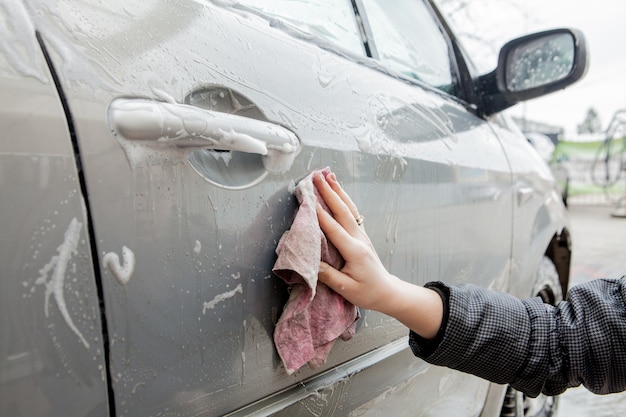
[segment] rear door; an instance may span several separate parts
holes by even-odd
[[[17,1],[0,6],[0,18],[5,24],[0,25],[0,242],[0,416],[107,416],[108,412],[106,364],[98,294],[90,249],[90,237],[80,177],[64,110],[26,10]]]
[[[276,244],[293,219],[296,203],[291,191],[295,183],[313,169],[331,166],[367,217],[367,227],[383,259],[393,273],[418,283],[443,277],[452,282],[479,279],[482,285],[506,285],[510,252],[510,174],[500,146],[485,122],[470,114],[458,100],[421,82],[408,81],[367,58],[350,1],[306,2],[310,9],[260,9],[252,4],[216,5],[198,1],[112,1],[105,3],[60,1],[52,8],[36,1],[31,8],[54,63],[74,118],[92,212],[109,332],[111,382],[119,415],[195,414],[222,415],[290,387],[305,387],[311,377],[394,342],[405,345],[406,329],[387,317],[365,311],[354,340],[336,343],[326,366],[315,371],[305,369],[288,378],[271,342],[273,329],[288,295],[285,286],[271,274]],[[279,145],[284,152],[262,156],[239,130],[250,119],[261,120],[284,136],[295,135],[298,147]],[[184,104],[214,112],[210,116],[226,124],[235,149],[197,150],[203,118]],[[359,404],[381,393],[385,386],[367,383]],[[336,390],[328,401],[355,408],[345,391]],[[418,405],[431,402],[435,391],[415,398]],[[416,361],[411,377],[427,368]],[[429,378],[434,389],[444,375]],[[467,386],[467,380],[455,379],[455,387]],[[285,403],[306,397],[303,391]],[[412,384],[427,383],[417,377]]]

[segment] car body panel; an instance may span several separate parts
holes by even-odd
[[[511,284],[508,291],[518,297],[534,296],[525,284],[533,281],[541,259],[550,241],[555,234],[569,233],[569,224],[567,210],[555,186],[555,180],[550,169],[528,141],[520,140],[521,132],[513,120],[495,115],[492,127],[502,141],[513,172],[513,183],[514,203],[511,275]]]
[[[63,108],[25,10],[16,3],[3,7],[4,18],[13,24],[0,29],[4,47],[0,52],[0,124],[3,128],[0,144],[0,264],[3,268],[0,283],[0,347],[0,414],[6,416],[71,415],[106,416],[108,412],[106,373],[99,305],[87,230],[87,223],[74,154]]]
[[[286,374],[273,345],[272,331],[288,295],[286,286],[271,273],[276,245],[293,220],[297,207],[293,186],[310,171],[330,165],[365,217],[367,230],[382,260],[392,273],[417,284],[439,279],[454,283],[467,282],[502,291],[511,288],[511,270],[533,267],[522,244],[529,242],[539,248],[543,239],[555,232],[553,214],[520,213],[520,227],[512,226],[517,204],[517,182],[526,177],[524,162],[515,160],[516,135],[502,141],[492,121],[477,116],[470,106],[433,88],[395,76],[367,58],[343,51],[235,5],[194,1],[27,1],[26,6],[48,52],[71,114],[80,153],[94,235],[90,237],[100,270],[107,329],[111,401],[118,415],[259,415],[325,409],[319,415],[344,415],[354,410],[365,415],[381,415],[409,396],[422,415],[440,415],[463,403],[469,416],[480,414],[490,384],[478,378],[431,366],[411,356],[406,345],[407,328],[387,316],[364,310],[354,339],[336,342],[325,366],[315,370],[304,368],[292,376]],[[173,144],[167,131],[160,140],[136,139],[118,129],[123,114],[114,103],[140,103],[145,99],[166,103],[182,113],[191,106],[261,120],[292,132],[300,141],[297,153],[277,158],[242,152],[203,151]],[[529,293],[532,286],[525,269],[515,290]],[[544,189],[541,185],[532,204],[541,203]],[[89,255],[88,237],[77,251]],[[525,222],[536,223],[536,231],[523,230]],[[515,234],[521,235],[519,247],[512,244]],[[95,292],[89,302],[98,304]],[[388,380],[382,384],[380,369]]]

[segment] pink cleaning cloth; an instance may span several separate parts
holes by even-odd
[[[344,261],[337,249],[326,238],[319,225],[316,210],[317,201],[327,211],[329,210],[312,182],[313,172],[299,182],[294,191],[300,205],[290,230],[286,231],[280,239],[276,251],[278,257],[272,271],[290,285],[290,296],[276,325],[274,333],[274,342],[288,374],[292,374],[306,363],[313,369],[324,364],[336,339],[340,337],[345,341],[353,337],[360,314],[357,308],[327,286],[318,282],[318,273],[320,260],[340,270]],[[330,173],[330,169],[326,168],[320,171],[326,176]]]

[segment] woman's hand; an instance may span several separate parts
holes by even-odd
[[[325,177],[319,172],[314,175],[313,182],[332,213],[332,216],[318,205],[317,212],[320,226],[326,236],[340,252],[345,261],[345,266],[339,271],[324,262],[320,263],[319,280],[357,306],[378,311],[396,318],[425,338],[434,337],[439,329],[443,314],[443,304],[438,294],[431,290],[405,282],[389,273],[380,260],[362,225],[357,224],[358,212],[357,208],[348,195],[340,186],[334,174],[329,174]]]
[[[324,263],[320,265],[319,279],[352,303],[358,306],[379,311],[383,311],[390,300],[398,283],[399,279],[389,274],[381,262],[362,225],[358,225],[356,219],[359,215],[356,207],[350,198],[339,185],[334,174],[330,174],[324,179],[321,173],[317,173],[313,180],[316,187],[331,211],[332,216],[318,205],[317,212],[320,226],[328,238],[338,249],[345,261],[345,266],[339,271]]]

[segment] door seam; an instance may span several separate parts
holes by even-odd
[[[85,211],[89,244],[97,291],[103,342],[108,405],[110,417],[116,415],[114,391],[113,392],[110,363],[110,345],[108,327],[105,305],[103,284],[99,261],[91,208],[87,190],[87,186],[82,163],[80,148],[77,138],[73,117],[52,60],[40,32],[36,30],[35,35],[41,49],[53,81],[64,112],[71,141],[80,189]]]

